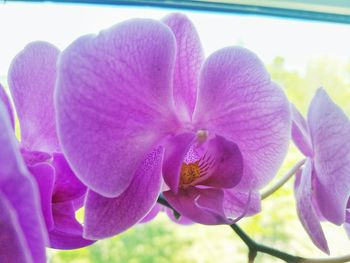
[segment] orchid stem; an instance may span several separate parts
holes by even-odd
[[[259,251],[261,253],[267,254],[276,258],[283,260],[288,263],[341,263],[350,262],[350,255],[347,255],[339,257],[315,259],[309,258],[304,258],[297,256],[292,255],[282,251],[260,244],[255,241],[236,224],[229,225],[234,231],[246,245],[249,249],[248,258],[248,263],[253,263]],[[158,203],[168,208],[173,210],[174,214],[180,215],[167,201],[161,193],[157,200]]]
[[[297,263],[301,262],[302,258],[295,256],[289,254],[270,247],[260,244],[256,242],[252,239],[236,224],[229,225],[247,246],[249,250],[248,258],[248,262],[255,262],[251,260],[253,255],[254,259],[258,252],[264,253],[283,260],[286,262],[291,263]]]
[[[261,199],[264,199],[268,197],[278,190],[281,187],[299,170],[304,163],[305,163],[306,159],[303,159],[298,162],[282,177],[270,188],[265,191],[261,194]]]

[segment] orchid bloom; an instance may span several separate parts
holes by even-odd
[[[0,182],[0,248],[1,262],[22,263],[46,263],[45,247],[47,243],[47,237],[44,220],[43,222],[40,206],[38,189],[33,179],[27,169],[21,156],[17,142],[13,132],[13,117],[10,117],[12,112],[5,93],[0,85]]]
[[[35,179],[39,187],[41,204],[50,240],[49,247],[63,249],[70,249],[90,245],[93,241],[82,239],[82,226],[75,218],[75,212],[82,204],[82,200],[87,188],[76,178],[60,150],[56,133],[55,117],[53,105],[53,95],[56,78],[56,64],[59,53],[58,49],[50,44],[43,42],[35,42],[30,44],[13,59],[9,72],[9,86],[14,102],[20,125],[21,138],[20,145],[20,150],[28,169]],[[9,104],[8,108],[12,111]]]
[[[346,224],[350,224],[350,206],[348,203],[350,192],[350,123],[347,117],[344,113],[330,98],[324,90],[320,88],[314,97],[309,107],[307,121],[302,116],[294,106],[292,106],[293,125],[292,126],[292,136],[293,140],[302,153],[307,157],[304,167],[297,174],[295,185],[295,195],[297,204],[298,214],[302,224],[315,245],[323,251],[329,253],[327,242],[320,224],[320,220],[326,220],[337,225]]]
[[[205,224],[220,224],[233,223],[236,217],[257,213],[261,207],[258,190],[274,177],[287,151],[291,125],[289,104],[283,92],[270,78],[261,61],[251,52],[243,48],[233,47],[224,48],[214,53],[205,61],[197,33],[191,22],[182,14],[172,14],[161,22],[148,19],[134,19],[119,24],[101,32],[97,35],[89,35],[81,37],[64,50],[60,57],[55,99],[59,139],[68,162],[79,178],[89,189],[85,203],[84,236],[94,240],[115,235],[127,229],[141,220],[153,207],[162,188],[163,177],[168,189],[162,193],[169,203],[181,214],[195,222]]]

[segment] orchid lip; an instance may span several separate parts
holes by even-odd
[[[211,156],[207,156],[207,154],[204,154],[199,160],[188,164],[184,163],[182,165],[180,173],[180,179],[179,188],[184,189],[188,188],[190,186],[194,186],[204,181],[211,175],[209,171],[214,165],[214,160]]]

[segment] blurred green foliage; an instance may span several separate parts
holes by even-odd
[[[51,263],[67,262],[74,263],[126,263],[179,263],[196,262],[200,263],[221,262],[246,262],[247,249],[229,228],[225,226],[203,226],[199,225],[185,226],[177,225],[169,220],[162,212],[150,223],[143,225],[139,225],[113,238],[100,241],[89,247],[72,251],[59,251],[51,250]],[[350,110],[350,63],[343,63],[327,57],[314,59],[303,69],[299,71],[287,69],[285,61],[282,57],[276,57],[268,68],[273,80],[280,84],[285,91],[289,99],[305,114],[315,91],[318,87],[323,86],[334,100],[338,104],[349,114]],[[257,241],[278,248],[287,252],[305,256],[324,256],[313,245],[307,236],[297,218],[293,194],[293,179],[268,199],[263,201],[263,211],[259,215],[241,220],[240,225]],[[332,251],[336,254],[346,253],[350,245],[341,228],[336,228],[326,225],[325,230],[332,234],[329,239]],[[281,176],[302,157],[292,144],[288,155],[277,176]],[[266,255],[258,255],[256,262],[281,262]]]

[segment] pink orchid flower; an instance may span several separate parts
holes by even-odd
[[[82,239],[82,233],[83,229],[81,225],[75,218],[75,212],[82,204],[86,188],[75,176],[61,152],[56,133],[55,117],[53,103],[53,95],[56,78],[56,66],[59,50],[51,44],[44,42],[34,42],[26,46],[13,60],[8,74],[10,91],[14,102],[19,121],[21,134],[20,151],[28,169],[35,179],[39,187],[41,204],[42,209],[50,239],[49,246],[53,248],[64,249],[71,249],[90,245],[94,241]],[[11,115],[11,105],[7,103],[7,108]],[[9,101],[2,90],[4,101]]]
[[[161,22],[148,19],[134,19],[119,24],[96,35],[83,36],[71,44],[60,56],[55,103],[57,113],[58,133],[62,148],[71,166],[81,181],[89,187],[85,207],[84,235],[92,240],[115,235],[127,229],[141,220],[153,207],[161,190],[163,178],[169,190],[163,193],[168,202],[181,214],[195,222],[205,224],[221,224],[232,223],[236,217],[257,213],[260,208],[259,189],[265,185],[274,177],[287,151],[291,125],[289,104],[282,90],[270,80],[270,76],[257,56],[244,48],[230,47],[219,50],[205,60],[197,33],[191,22],[182,14],[172,14]]]
[[[307,157],[304,167],[297,174],[295,185],[295,195],[297,204],[298,214],[302,224],[315,245],[323,251],[329,254],[329,250],[327,242],[320,223],[322,219],[338,225],[350,223],[350,215],[348,202],[350,194],[350,124],[348,118],[344,113],[330,98],[324,90],[319,88],[309,107],[307,121],[302,116],[294,106],[292,106],[293,119],[292,134],[293,140],[302,153]]]
[[[13,132],[13,123],[10,117],[11,109],[6,101],[5,94],[3,89],[0,85],[0,179],[0,248],[1,262],[26,263],[46,263],[45,247],[48,243],[45,224],[42,218],[38,189],[26,167],[19,150],[19,147]]]

